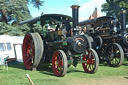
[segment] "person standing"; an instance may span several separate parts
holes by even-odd
[[[118,34],[119,34],[121,29],[120,28],[120,21],[119,23],[118,19],[116,19],[116,29]]]
[[[72,36],[71,35],[71,27],[70,22],[67,17],[65,21],[66,33],[66,37]]]

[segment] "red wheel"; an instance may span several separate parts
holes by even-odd
[[[66,74],[67,70],[67,63],[68,65],[66,54],[65,55],[64,51],[60,50],[56,51],[55,51],[52,58],[52,63],[53,71],[55,75],[61,77],[59,76],[64,76]]]
[[[35,33],[29,33],[31,34],[27,34],[24,38],[23,45],[22,54],[23,52],[23,60],[24,64],[27,69],[31,69],[32,67],[35,68],[37,67],[40,61],[43,54],[43,43],[41,38],[39,34]]]
[[[99,59],[97,54],[95,50],[91,49],[86,50],[88,51],[88,55],[84,55],[83,58],[84,61],[88,61],[86,63],[82,63],[83,68],[85,72],[90,73],[95,73],[98,69],[99,63]]]

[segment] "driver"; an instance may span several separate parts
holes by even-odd
[[[71,27],[70,22],[67,17],[64,23],[65,25],[65,26],[63,30],[62,31],[65,38],[71,36]]]
[[[58,22],[55,30],[56,31],[58,31],[60,27],[59,23]]]

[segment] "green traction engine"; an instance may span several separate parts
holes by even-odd
[[[52,63],[52,65],[53,71],[56,76],[64,76],[66,73],[68,68],[72,65],[75,67],[76,67],[78,63],[81,63],[85,72],[88,73],[94,73],[97,71],[99,64],[99,59],[97,54],[95,50],[90,48],[89,47],[88,43],[89,41],[85,35],[81,35],[78,33],[79,29],[77,29],[78,23],[78,10],[79,6],[77,5],[73,5],[71,6],[72,10],[72,13],[73,17],[67,16],[68,15],[56,14],[45,14],[39,17],[34,18],[24,21],[23,21],[19,24],[23,24],[28,23],[32,26],[32,24],[37,23],[35,22],[40,22],[41,26],[47,28],[47,29],[37,33],[32,31],[32,32],[25,35],[23,43],[23,61],[26,68],[27,69],[31,69],[35,70],[39,68],[45,63]],[[64,35],[62,30],[66,27],[64,23],[64,19],[65,20],[68,19],[73,25],[71,26],[72,30],[72,34],[73,35],[64,37]],[[62,25],[62,29],[54,31],[50,31],[48,25],[50,26],[54,24],[55,25],[59,24],[58,23]],[[45,25],[48,24],[47,26]]]

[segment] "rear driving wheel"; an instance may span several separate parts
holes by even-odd
[[[68,65],[66,54],[65,55],[64,51],[60,50],[56,51],[55,51],[52,58],[52,65],[53,71],[55,75],[60,77],[65,75],[67,71],[67,65],[68,67],[67,63]]]
[[[93,42],[93,38],[91,36],[85,35],[84,36],[87,41],[87,46],[88,44],[87,48],[94,48]]]
[[[91,49],[88,49],[87,52],[88,54],[83,56],[83,61],[86,61],[86,63],[82,63],[83,68],[86,73],[95,73],[98,69],[99,63],[99,59],[97,54],[95,50]]]
[[[101,49],[103,42],[102,38],[100,37],[102,36],[97,36],[94,38],[94,42],[96,43],[94,43],[96,50],[97,50]]]
[[[29,33],[31,34],[27,34],[24,38],[23,45],[22,54],[23,52],[23,61],[26,68],[26,69],[30,69],[35,68],[37,67],[42,57],[44,48],[43,47],[43,42],[39,34],[37,33]]]
[[[113,43],[109,45],[108,46],[106,49],[106,57],[107,63],[111,66],[115,67],[119,66],[123,63],[124,59],[124,53],[122,47],[117,43]]]

